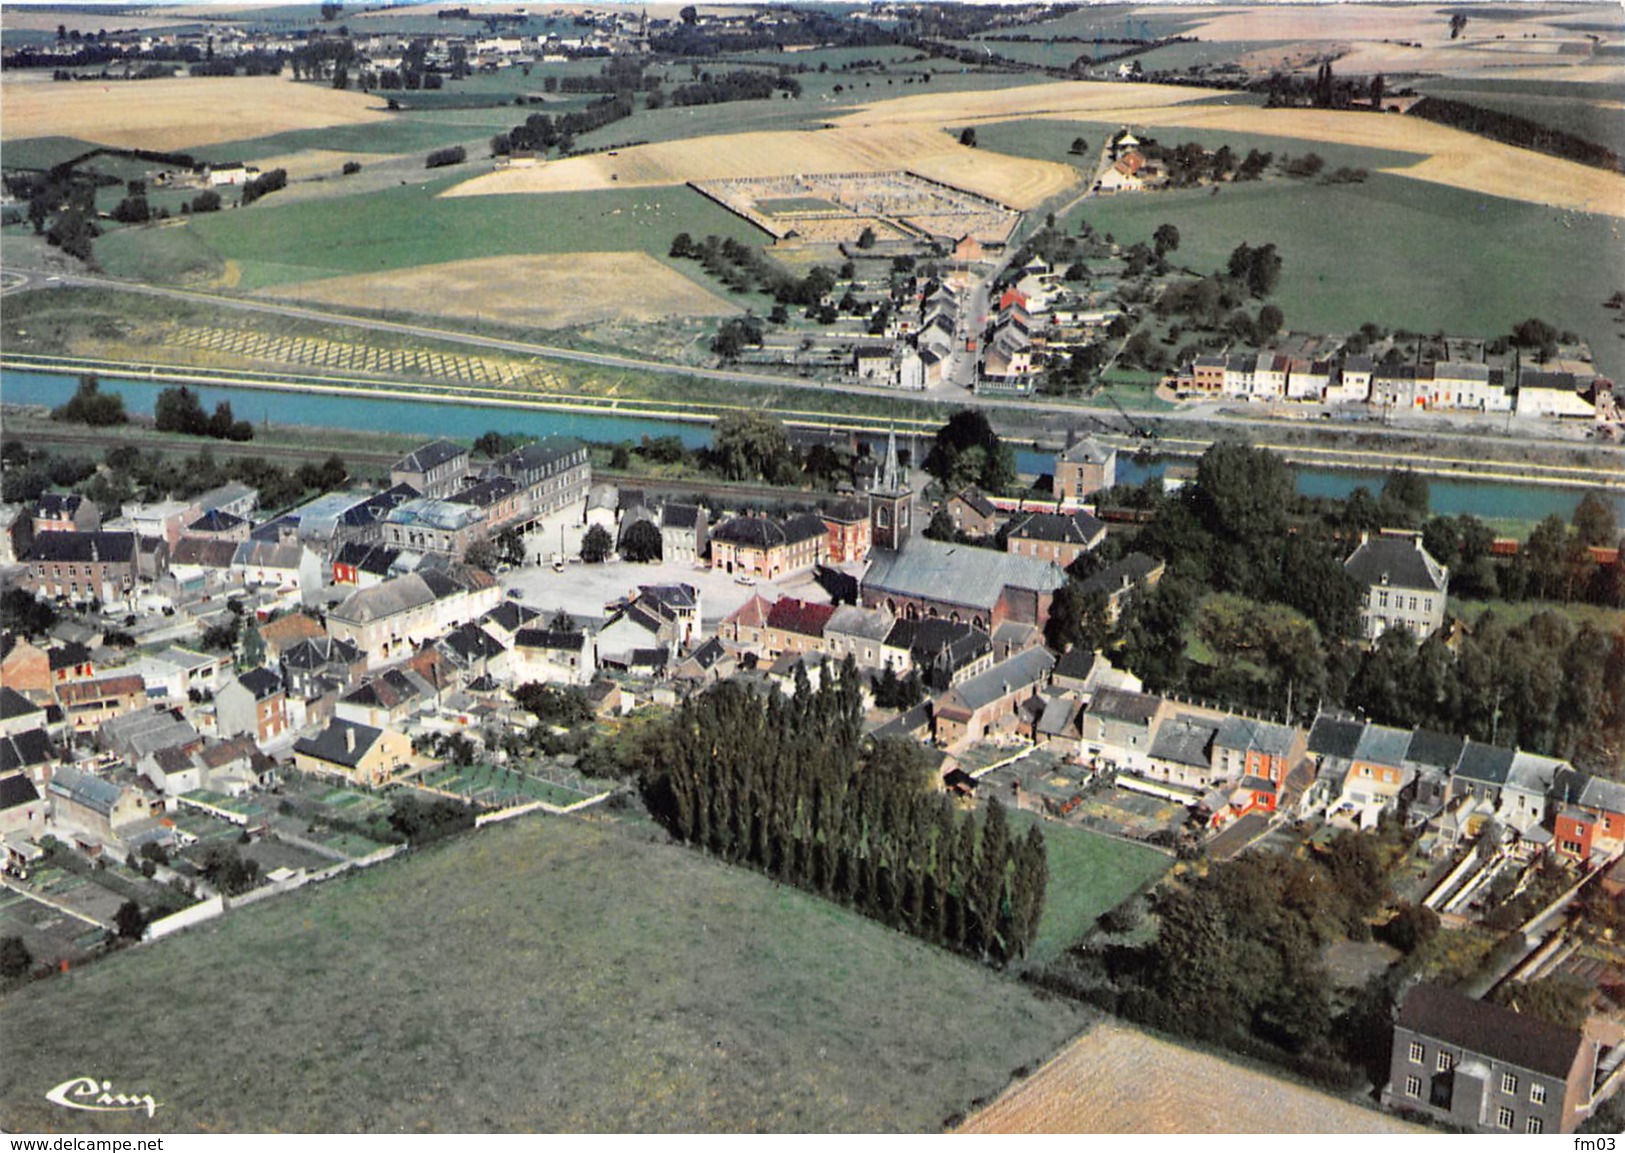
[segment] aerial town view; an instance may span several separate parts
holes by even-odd
[[[13,1134],[1540,1134],[1606,1153],[1625,1123],[1625,10],[1616,2],[1101,4],[1066,2],[214,2],[4,5],[0,50],[0,1130]]]

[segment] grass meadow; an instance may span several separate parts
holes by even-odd
[[[1083,828],[1054,823],[1022,811],[1009,812],[1012,828],[1024,836],[1029,825],[1040,823],[1045,838],[1049,877],[1045,908],[1029,959],[1036,962],[1048,962],[1087,934],[1099,916],[1158,880],[1172,866],[1172,858],[1156,849],[1110,838]]]
[[[1392,329],[1486,336],[1506,333],[1521,320],[1535,315],[1590,340],[1599,370],[1616,379],[1625,371],[1625,349],[1612,313],[1601,305],[1620,286],[1616,262],[1604,256],[1622,252],[1617,219],[1577,214],[1373,172],[1364,184],[1331,186],[1287,180],[1225,186],[1217,196],[1208,189],[1087,200],[1073,213],[1123,244],[1149,240],[1160,223],[1172,222],[1182,234],[1174,262],[1203,274],[1225,266],[1229,252],[1240,244],[1276,243],[1284,265],[1275,297],[1292,329],[1347,333],[1368,320]],[[1308,145],[1329,159],[1332,146]]]
[[[230,913],[223,919],[0,1000],[0,1029],[28,1054],[0,1068],[0,1120],[9,1130],[324,1131],[934,1132],[1055,1052],[1087,1023],[1085,1012],[810,896],[665,842],[635,826],[533,818],[483,831],[340,880]],[[65,1112],[44,1101],[46,1090],[89,1069],[115,1078],[124,1091],[150,1092],[163,1104],[155,1116]]]
[[[177,244],[201,241],[221,259],[237,261],[242,267],[241,287],[248,290],[350,273],[386,271],[489,256],[609,251],[642,251],[666,262],[672,238],[685,230],[698,239],[712,233],[755,244],[765,239],[759,230],[685,186],[526,196],[439,198],[436,194],[467,175],[352,196],[278,204],[270,198],[247,208],[194,218],[188,228],[196,235]],[[113,269],[124,266],[123,237],[110,237],[98,246],[98,256]],[[671,261],[672,266],[695,278],[699,266],[693,261]]]

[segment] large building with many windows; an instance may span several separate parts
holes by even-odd
[[[1563,1027],[1426,982],[1413,988],[1405,999],[1394,1028],[1390,1083],[1383,1097],[1391,1108],[1414,1110],[1468,1130],[1490,1133],[1570,1133],[1618,1086],[1625,1073],[1599,1060],[1602,1042],[1578,1030]]]
[[[1345,562],[1345,571],[1362,587],[1363,601],[1360,614],[1361,636],[1373,643],[1391,628],[1406,627],[1419,643],[1443,626],[1448,590],[1449,569],[1426,552],[1419,533],[1385,532],[1377,536],[1364,535],[1358,549]]]

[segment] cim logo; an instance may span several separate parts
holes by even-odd
[[[112,1091],[112,1082],[91,1077],[76,1077],[63,1082],[46,1093],[46,1099],[56,1105],[77,1110],[99,1112],[145,1111],[150,1119],[160,1105],[150,1094],[132,1095]]]

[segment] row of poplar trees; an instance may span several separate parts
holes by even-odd
[[[996,965],[1025,956],[1037,932],[1048,876],[1043,835],[1034,825],[1024,838],[1013,835],[999,801],[991,801],[981,822],[930,787],[929,760],[917,743],[900,740],[865,741],[862,735],[861,675],[850,658],[838,668],[825,665],[816,691],[798,668],[794,695],[757,691],[725,681],[691,698],[648,734],[642,753],[641,788],[650,811],[674,837],[728,861],[756,868],[780,881],[849,905],[863,914],[914,935]]]

